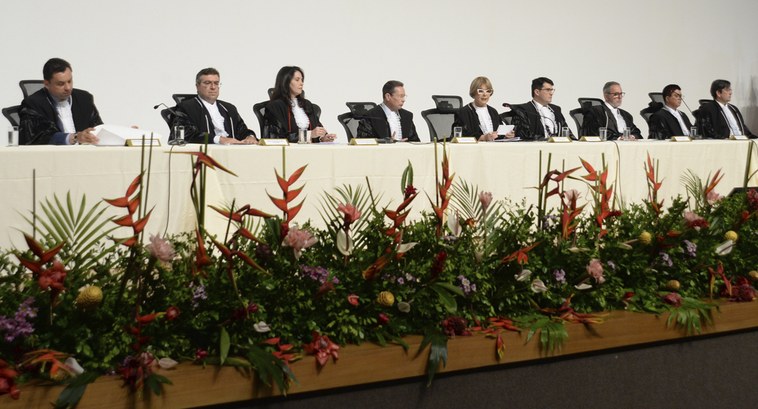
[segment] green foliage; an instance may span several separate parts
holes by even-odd
[[[684,297],[680,306],[671,306],[669,309],[669,316],[666,322],[668,328],[672,326],[681,330],[687,335],[701,334],[703,326],[712,324],[712,314],[713,310],[719,308],[715,305],[710,303],[695,299]]]

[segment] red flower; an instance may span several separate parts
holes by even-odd
[[[180,312],[180,311],[177,307],[173,306],[171,306],[165,312],[167,320],[171,321],[175,319],[179,316]]]
[[[202,361],[208,356],[208,352],[206,350],[199,348],[197,350],[196,348],[195,359],[197,361]]]
[[[682,297],[679,294],[672,292],[666,295],[662,298],[664,302],[671,305],[675,307],[677,307],[681,306],[682,301]]]
[[[350,305],[354,306],[358,306],[359,304],[359,296],[355,294],[351,294],[349,295],[348,295],[347,299]]]
[[[330,355],[335,362],[339,358],[338,354],[339,346],[331,341],[327,336],[318,333],[314,331],[312,334],[313,338],[312,342],[304,345],[304,351],[308,354],[315,355],[317,364],[319,368],[324,366],[327,362]]]
[[[416,194],[417,190],[416,188],[409,184],[410,185],[406,186],[404,193],[404,199],[407,199]]]
[[[433,262],[431,269],[431,279],[435,279],[444,271],[445,263],[447,256],[446,252],[444,250],[437,253]]]
[[[353,204],[347,203],[349,204],[340,204],[337,209],[344,214],[344,221],[346,226],[348,226],[360,218],[361,214],[359,210],[352,205]]]
[[[461,317],[454,317],[449,317],[442,321],[441,325],[442,325],[444,334],[450,337],[459,336],[467,336],[471,335],[467,328],[467,323],[465,319]]]
[[[10,365],[1,359],[0,360],[0,396],[6,394],[10,394],[11,398],[15,400],[19,399],[20,395],[20,391],[15,384],[15,380],[18,374],[15,370],[11,369]]]
[[[748,205],[751,211],[755,211],[758,210],[758,190],[756,189],[749,189],[746,196],[747,196]]]
[[[384,313],[379,313],[378,316],[378,323],[383,326],[388,324],[390,320],[390,318]]]

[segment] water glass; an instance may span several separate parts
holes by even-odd
[[[454,138],[458,138],[462,137],[462,130],[463,128],[459,126],[457,126],[453,128],[453,136]]]
[[[185,127],[178,125],[173,127],[173,132],[171,140],[169,142],[170,145],[183,145],[186,143],[185,138]]]
[[[599,130],[599,137],[601,141],[606,141],[607,139],[607,131],[608,131],[606,127],[600,127]]]
[[[7,146],[18,146],[19,140],[19,127],[17,126],[12,126],[8,127],[8,141]]]
[[[307,134],[307,130],[305,129],[298,129],[298,144],[306,144],[310,142],[308,139]]]
[[[696,126],[692,126],[690,129],[690,138],[695,139],[700,139],[700,138],[697,133],[697,128]]]
[[[629,127],[625,127],[623,131],[623,140],[631,140],[631,130]]]
[[[565,126],[561,128],[561,137],[566,137],[567,139],[570,135],[570,132],[569,127]]]

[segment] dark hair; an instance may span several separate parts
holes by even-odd
[[[209,75],[215,75],[220,77],[220,73],[215,68],[209,67],[210,68],[205,68],[199,71],[196,76],[196,84],[200,84],[200,79],[202,76]]]
[[[393,94],[396,87],[404,87],[404,85],[401,81],[393,80],[389,80],[383,85],[382,90],[382,100],[384,99],[384,95],[390,93],[388,94]]]
[[[288,103],[290,100],[290,84],[296,72],[300,72],[304,80],[305,76],[303,71],[300,67],[294,66],[283,66],[278,72],[276,78],[273,92],[270,98],[272,100],[280,99]],[[297,97],[299,105],[302,107],[304,103],[304,92]]]
[[[550,85],[554,85],[553,81],[546,77],[539,77],[532,80],[531,89],[531,96],[534,97],[534,92],[535,90],[539,90],[543,87],[544,83],[549,83]]]
[[[666,97],[670,97],[674,92],[674,91],[681,90],[680,86],[676,84],[669,84],[663,88],[662,95],[664,99],[664,102]]]
[[[716,100],[717,92],[730,87],[732,85],[729,81],[721,79],[717,79],[712,82],[710,90],[711,96]]]
[[[71,69],[71,65],[66,61],[60,58],[51,58],[44,64],[43,69],[43,79],[49,81],[55,73],[61,72],[65,72],[67,69]]]

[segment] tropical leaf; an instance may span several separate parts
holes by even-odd
[[[251,346],[247,354],[248,359],[254,368],[258,377],[266,386],[271,387],[273,383],[285,396],[289,388],[290,382],[297,382],[294,374],[283,360],[278,358],[268,351],[256,346]]]
[[[425,350],[427,346],[430,346],[430,350],[427,362],[427,386],[430,386],[434,377],[439,370],[441,365],[443,369],[447,362],[447,337],[439,332],[438,330],[427,330],[417,352],[417,356],[421,354]]]

